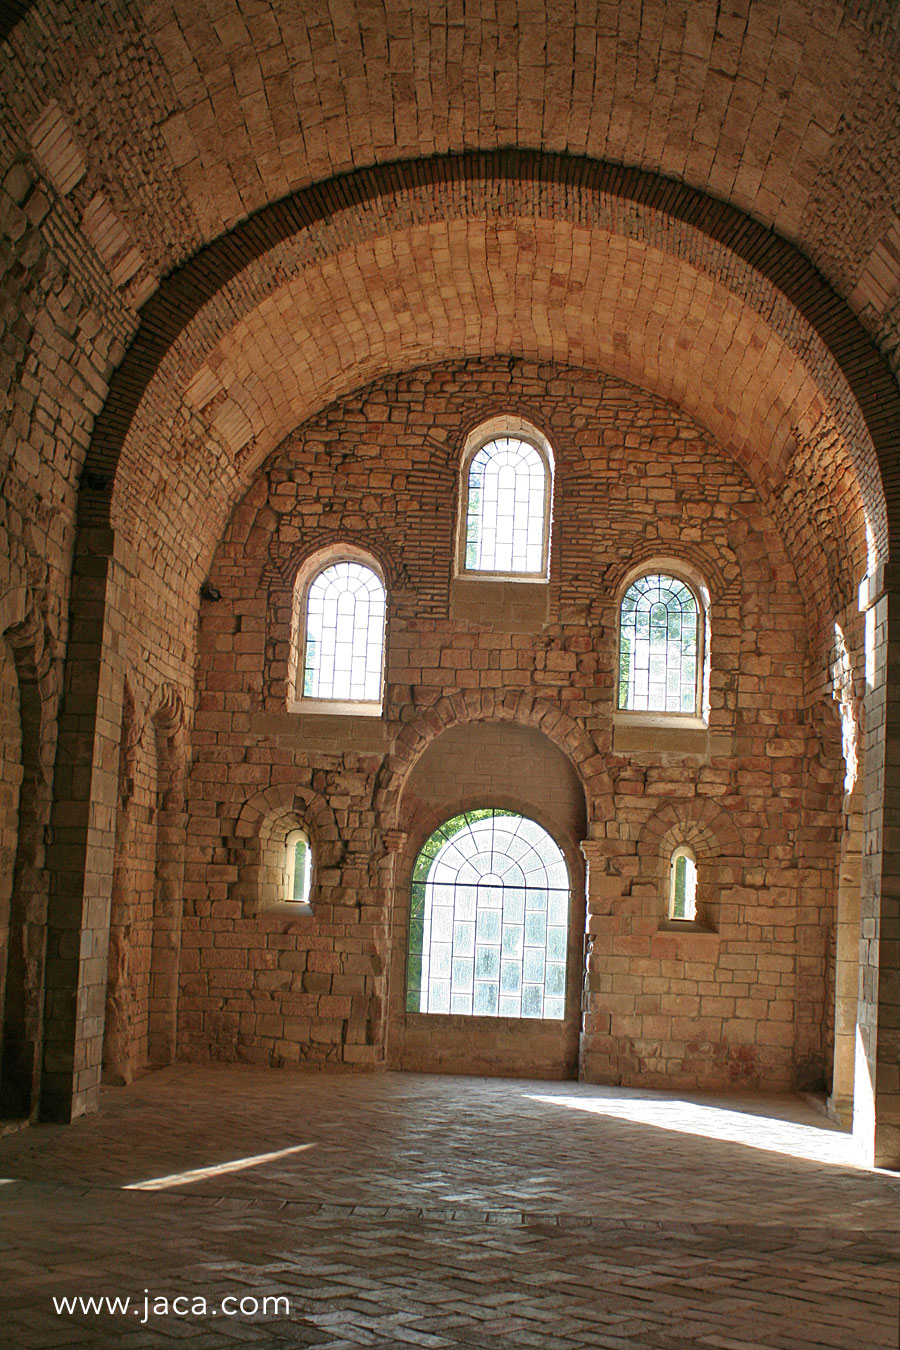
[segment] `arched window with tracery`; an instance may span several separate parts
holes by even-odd
[[[675,575],[653,572],[638,578],[627,587],[620,606],[618,708],[623,711],[635,711],[696,716],[700,714],[703,685],[703,608],[693,588]]]
[[[407,980],[407,1012],[562,1020],[565,1010],[566,965],[570,886],[568,870],[560,848],[546,830],[536,822],[513,812],[490,807],[467,811],[449,819],[428,837],[417,858],[412,881]]]
[[[531,428],[505,431],[501,434],[485,435],[482,427],[482,435],[469,438],[469,448],[463,460],[463,514],[461,519],[459,569],[464,574],[545,579],[548,571],[550,511],[552,495],[552,453],[543,438]]]
[[[369,563],[349,557],[333,559],[298,581],[295,597],[296,696],[294,707],[312,709],[324,703],[326,711],[380,712],[383,694],[386,595],[382,579]]]

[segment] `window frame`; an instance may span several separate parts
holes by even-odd
[[[454,571],[456,579],[475,580],[499,580],[542,585],[548,584],[550,571],[552,515],[555,480],[555,460],[549,441],[534,424],[513,415],[502,415],[481,423],[466,438],[460,463]],[[535,572],[477,569],[468,568],[466,564],[469,494],[469,478],[472,461],[489,443],[505,438],[515,439],[530,445],[540,457],[544,467],[544,490],[541,557],[541,569]]]
[[[292,596],[292,623],[287,708],[292,713],[345,716],[382,717],[387,679],[388,594],[383,569],[372,555],[351,545],[339,544],[317,551],[299,568],[294,581]],[[351,563],[367,568],[378,580],[384,593],[385,605],[381,646],[380,692],[377,700],[355,699],[337,699],[306,696],[303,691],[308,635],[308,610],[310,591],[314,583],[323,572],[342,563]]]
[[[616,627],[614,705],[614,721],[638,723],[647,726],[677,725],[689,728],[708,729],[709,720],[710,626],[709,622],[710,592],[705,580],[688,565],[668,557],[652,558],[630,570],[617,592],[616,605]],[[622,606],[629,589],[642,579],[650,576],[662,576],[680,583],[689,590],[697,605],[697,666],[695,682],[694,712],[625,708],[618,706],[621,693]]]

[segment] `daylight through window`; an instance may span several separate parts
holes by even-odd
[[[328,566],[313,578],[307,593],[302,689],[302,698],[350,701],[381,702],[382,692],[385,621],[385,591],[380,579],[370,567],[355,561],[341,561]]]
[[[695,856],[690,848],[683,846],[673,852],[670,865],[670,884],[669,919],[696,920],[696,912],[697,866]]]
[[[285,889],[283,898],[287,903],[302,904],[309,904],[312,863],[312,856],[308,838],[302,830],[294,830],[289,833],[285,842]]]
[[[620,619],[619,688],[618,707],[624,710],[689,714],[698,713],[698,692],[700,629],[698,604],[695,595],[685,583],[672,576],[654,574],[642,577],[629,586],[622,601]]]
[[[451,818],[428,838],[417,859],[412,884],[406,1009],[412,1012],[555,1019],[564,1017],[569,898],[569,876],[563,854],[551,836],[537,823],[513,812],[484,807]]]
[[[468,571],[541,576],[547,572],[548,468],[542,455],[533,444],[514,436],[503,436],[488,441],[472,458],[468,472],[464,568]]]

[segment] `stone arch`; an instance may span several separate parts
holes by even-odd
[[[694,799],[664,804],[643,823],[637,842],[639,883],[646,886],[645,911],[648,916],[656,912],[662,918],[667,915],[670,865],[673,853],[679,846],[686,845],[693,851],[698,867],[697,921],[706,928],[718,928],[719,894],[723,887],[734,882],[735,868],[740,866],[744,853],[744,844],[739,830],[730,815],[711,800]]]
[[[731,816],[713,801],[695,798],[676,803],[664,803],[642,825],[637,844],[638,857],[643,859],[664,857],[669,843],[674,847],[679,843],[689,844],[700,856],[711,859],[721,857],[734,858],[741,857],[744,847],[740,831]]]
[[[109,400],[97,424],[82,486],[83,523],[106,521],[121,450],[138,429],[136,416],[155,378],[177,389],[176,370],[198,371],[211,349],[210,342],[263,303],[274,287],[324,253],[334,255],[362,237],[378,238],[388,215],[394,232],[422,223],[502,215],[566,220],[585,229],[607,231],[630,247],[655,248],[661,256],[688,259],[779,330],[798,356],[816,360],[821,393],[841,413],[875,532],[886,544],[883,505],[871,448],[886,467],[896,452],[896,420],[886,413],[900,404],[900,395],[886,365],[854,318],[796,249],[729,205],[649,173],[576,157],[519,151],[445,157],[360,170],[275,203],[206,248],[171,277],[144,306],[141,328],[113,381]],[[801,414],[782,409],[781,425],[802,440],[812,434],[825,409],[821,403]],[[221,393],[221,382],[212,370],[200,382]],[[240,416],[255,436],[255,415],[250,405]],[[265,257],[265,273],[254,272],[254,263]],[[209,404],[211,395],[197,391],[194,399]],[[798,320],[809,336],[798,342]],[[616,372],[641,381],[631,369]],[[203,309],[202,329],[193,322]]]
[[[667,548],[656,541],[650,541],[632,551],[629,558],[613,563],[605,573],[605,582],[608,593],[620,599],[628,576],[653,563],[661,557],[666,557],[673,565],[680,561],[693,573],[703,580],[709,589],[712,602],[740,581],[739,567],[733,558],[723,560],[715,558],[708,549],[693,542],[681,543]]]
[[[587,800],[589,819],[610,820],[613,811],[612,786],[604,759],[590,735],[571,718],[546,701],[515,692],[500,695],[489,690],[467,692],[442,699],[403,728],[379,773],[375,793],[375,806],[380,830],[384,833],[397,828],[403,786],[413,766],[430,743],[445,730],[464,722],[498,720],[515,722],[541,731],[565,753],[576,770]]]
[[[381,538],[377,530],[366,533],[351,530],[343,531],[328,529],[318,534],[315,542],[294,551],[286,558],[271,559],[263,570],[263,585],[281,590],[289,589],[293,586],[296,575],[318,554],[324,554],[329,550],[344,547],[369,554],[374,558],[382,572],[385,584],[389,592],[402,586],[408,579],[403,568],[399,565],[388,542]]]
[[[345,855],[345,848],[333,809],[322,796],[310,788],[294,784],[280,784],[256,793],[243,804],[236,822],[229,852],[238,874],[230,890],[230,898],[241,902],[245,915],[252,916],[279,903],[278,880],[283,864],[283,845],[291,829],[302,829],[309,834],[316,873],[339,867]]]

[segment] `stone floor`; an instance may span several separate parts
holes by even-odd
[[[682,1097],[577,1084],[405,1075],[343,1076],[182,1067],[151,1075],[127,1089],[105,1089],[101,1114],[66,1127],[38,1126],[0,1140],[0,1345],[21,1347],[222,1345],[304,1346],[557,1347],[895,1347],[900,1343],[900,1176],[855,1169],[848,1139],[800,1100]],[[57,1312],[53,1299],[130,1298],[128,1310]]]

